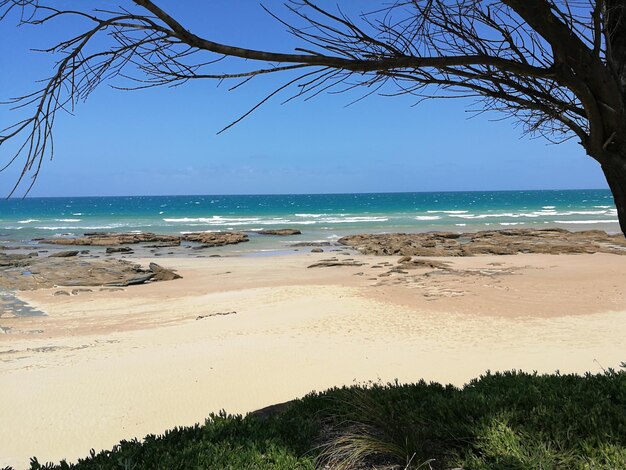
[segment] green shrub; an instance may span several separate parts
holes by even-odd
[[[142,441],[122,441],[110,451],[94,452],[75,463],[41,464],[33,457],[30,469],[309,469],[326,465],[332,468],[378,468],[549,469],[626,469],[626,373],[610,370],[602,374],[581,376],[556,374],[542,375],[512,372],[485,375],[462,388],[422,382],[406,385],[396,383],[336,388],[297,400],[283,413],[263,419],[252,416],[211,415],[203,425],[174,429],[161,436],[149,435]]]

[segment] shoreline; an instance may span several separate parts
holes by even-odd
[[[558,227],[579,230],[594,228],[615,232],[619,230],[616,210],[609,190],[581,190],[563,191],[550,191],[468,192],[308,195],[206,196],[152,196],[148,197],[32,199],[0,201],[0,246],[7,240],[25,240],[97,230],[128,232],[134,231],[164,233],[174,235],[202,231],[242,231],[250,234],[252,243],[261,247],[268,243],[253,234],[266,228],[293,227],[304,231],[303,238],[313,240],[330,240],[357,233],[450,231],[473,231],[503,228],[541,228]]]

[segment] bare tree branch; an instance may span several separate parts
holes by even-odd
[[[310,0],[286,0],[287,17],[266,10],[302,44],[292,53],[257,50],[216,42],[188,30],[181,22],[151,0],[121,0],[118,9],[99,9],[86,6],[77,10],[58,10],[52,0],[0,0],[0,21],[18,12],[20,24],[41,26],[65,16],[85,25],[84,31],[45,50],[60,57],[55,72],[39,90],[10,101],[14,107],[34,110],[27,118],[1,131],[0,144],[22,138],[24,143],[6,162],[5,168],[23,158],[23,171],[14,191],[25,176],[36,178],[44,158],[53,156],[52,131],[57,111],[70,111],[102,83],[117,79],[113,86],[126,90],[163,86],[180,86],[194,79],[238,80],[232,91],[260,75],[275,73],[292,73],[285,82],[222,131],[234,125],[270,99],[290,89],[296,90],[285,101],[297,98],[309,99],[323,92],[343,92],[363,87],[365,97],[372,93],[413,95],[419,99],[469,97],[481,99],[482,111],[500,112],[522,124],[524,131],[556,141],[576,136],[591,156],[603,163],[614,146],[626,144],[623,90],[626,85],[626,40],[621,40],[625,28],[619,29],[622,11],[615,0],[401,0],[352,16],[337,7],[331,11]],[[219,68],[225,58],[241,59],[241,70],[226,71]],[[109,38],[105,46],[93,41],[95,37]]]

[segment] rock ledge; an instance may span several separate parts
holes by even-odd
[[[521,229],[486,231],[471,233],[436,232],[422,233],[368,234],[347,236],[340,239],[339,243],[355,248],[364,254],[404,256],[464,256],[487,255],[512,255],[522,253],[564,254],[597,253],[608,253],[626,255],[626,240],[623,235],[610,235],[603,231],[595,230],[575,232],[556,228],[554,229]]]

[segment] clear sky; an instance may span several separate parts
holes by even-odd
[[[212,81],[199,81],[174,89],[162,88],[124,93],[104,85],[70,115],[60,115],[55,130],[55,160],[46,163],[31,196],[308,193],[593,188],[607,187],[598,165],[573,141],[554,146],[541,139],[523,138],[511,121],[501,121],[499,115],[483,115],[470,119],[468,100],[429,101],[414,107],[412,97],[382,97],[374,96],[346,108],[356,95],[323,95],[309,101],[296,100],[282,106],[280,98],[272,100],[235,127],[220,135],[216,133],[285,81],[287,77],[276,75],[254,81],[232,92]],[[253,0],[187,0],[183,2],[161,0],[157,3],[198,34],[234,45],[290,52],[299,44]],[[0,24],[0,101],[34,90],[35,81],[51,74],[52,58],[28,49],[46,47],[71,33],[72,24],[15,28],[15,17]],[[17,169],[0,174],[0,191],[6,194],[15,179]],[[21,116],[0,106],[0,127],[5,127]],[[128,1],[94,0],[91,4],[111,7]],[[85,5],[84,0],[60,0],[54,4]],[[283,12],[280,1],[265,1],[274,11]],[[0,150],[1,160],[8,158],[10,148]],[[380,3],[368,0],[361,5]]]

